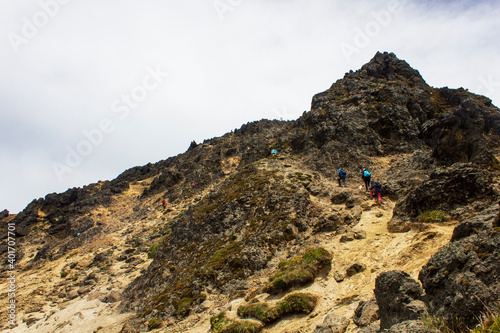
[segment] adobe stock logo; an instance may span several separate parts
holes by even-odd
[[[214,0],[213,5],[213,6],[219,17],[221,21],[225,20],[226,13],[229,13],[234,11],[243,1],[244,0]]]
[[[105,117],[100,120],[95,128],[82,130],[83,139],[73,146],[66,145],[66,152],[65,163],[57,162],[52,162],[51,166],[59,181],[63,181],[63,175],[71,173],[83,163],[84,159],[92,154],[95,148],[103,144],[105,137],[113,132],[119,122],[109,117]],[[151,92],[159,87],[169,73],[164,72],[157,66],[155,68],[149,67],[145,68],[147,73],[143,78],[141,83],[136,85],[127,93],[122,95],[111,104],[111,112],[117,115],[118,120],[124,120],[129,116],[132,110],[139,107],[141,102],[145,101]]]
[[[362,49],[368,47],[372,40],[378,36],[381,33],[382,29],[387,27],[391,24],[394,15],[396,15],[402,12],[404,4],[409,0],[391,0],[387,5],[387,9],[370,13],[371,20],[365,25],[364,29],[357,27],[354,28],[355,35],[352,44],[344,42],[340,43],[340,48],[345,58],[350,62],[353,55],[360,53]]]
[[[475,91],[478,94],[492,94],[498,89],[496,88],[500,88],[500,81],[494,81],[494,78],[492,74],[489,74],[487,78],[480,76],[478,79],[480,83],[476,88]],[[485,93],[484,90],[488,90]]]
[[[46,27],[52,19],[58,15],[61,9],[61,5],[65,5],[71,2],[73,0],[44,0],[38,2],[40,9],[30,19],[26,17],[22,17],[22,25],[20,30],[20,34],[8,32],[7,37],[15,53],[18,53],[21,45],[27,44],[39,34],[40,30]]]

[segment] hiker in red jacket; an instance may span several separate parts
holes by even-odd
[[[164,200],[162,200],[162,205],[164,210],[166,207],[166,201]]]
[[[378,182],[371,181],[370,193],[370,197],[373,198],[373,195],[376,194],[378,198],[378,203],[381,204],[381,199],[382,185]]]

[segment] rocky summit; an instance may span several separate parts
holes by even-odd
[[[313,97],[311,108],[295,121],[262,120],[248,123],[226,135],[190,145],[186,152],[159,162],[127,170],[112,181],[102,181],[32,201],[20,214],[1,213],[2,240],[0,253],[5,263],[2,267],[1,328],[8,332],[277,332],[282,333],[389,332],[498,332],[500,284],[500,112],[487,97],[476,95],[464,89],[436,88],[429,86],[417,71],[391,53],[379,53],[359,70],[347,73],[327,90]],[[372,180],[382,184],[381,202],[371,196],[362,179],[362,169],[370,171]],[[340,167],[347,172],[345,184],[338,181]]]

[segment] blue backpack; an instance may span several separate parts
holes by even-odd
[[[364,175],[362,176],[366,178],[371,177],[371,173],[366,170],[365,170],[363,174]]]

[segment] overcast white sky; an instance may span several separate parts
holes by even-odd
[[[247,122],[262,119],[294,119],[309,109],[312,95],[327,89],[347,71],[358,69],[379,51],[391,51],[418,70],[431,86],[463,87],[490,97],[496,105],[500,105],[500,5],[498,1],[326,0],[126,0],[114,1],[92,0],[0,0],[0,210],[21,211],[31,200],[56,192],[102,180],[112,179],[128,168],[158,161],[185,151],[193,139],[199,142],[229,132]]]

